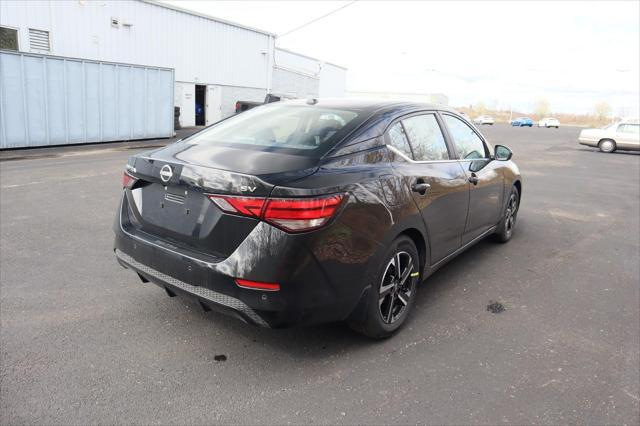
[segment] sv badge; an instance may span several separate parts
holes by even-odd
[[[255,191],[257,187],[256,186],[242,185],[240,187],[240,191],[243,192],[253,192]]]

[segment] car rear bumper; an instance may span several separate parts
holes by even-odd
[[[344,320],[354,311],[365,293],[364,271],[373,252],[356,262],[351,258],[333,258],[333,251],[327,251],[327,233],[334,224],[320,230],[304,234],[288,234],[261,221],[231,256],[221,259],[189,251],[150,235],[137,231],[128,221],[128,206],[124,196],[114,226],[115,235],[114,252],[121,265],[136,272],[140,277],[165,289],[170,296],[181,295],[194,299],[206,310],[214,310],[233,316],[251,324],[271,328],[321,323]],[[280,291],[253,290],[236,285],[235,278],[280,284]]]
[[[145,281],[153,282],[166,290],[168,294],[172,296],[181,293],[195,298],[207,307],[235,316],[244,321],[251,324],[267,327],[269,326],[259,314],[240,300],[230,296],[209,289],[205,287],[195,286],[172,277],[139,262],[119,249],[115,249],[115,254],[119,263],[127,269],[131,269],[138,273]]]
[[[597,147],[598,145],[599,140],[597,139],[581,137],[580,136],[578,140],[579,144],[592,147]]]

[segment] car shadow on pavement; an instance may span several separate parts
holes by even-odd
[[[209,327],[217,328],[220,333],[226,336],[232,335],[236,341],[243,342],[245,351],[251,351],[251,345],[257,345],[268,351],[277,353],[288,358],[305,362],[311,360],[325,360],[329,357],[349,356],[360,351],[393,349],[400,340],[412,339],[416,333],[423,337],[432,309],[438,309],[438,304],[447,303],[447,293],[454,293],[457,285],[468,285],[464,275],[469,273],[466,265],[470,263],[483,263],[499,245],[489,240],[484,240],[460,255],[441,268],[421,284],[413,310],[404,328],[396,335],[388,339],[374,340],[363,336],[350,329],[346,323],[335,323],[312,326],[277,329],[267,329],[246,324],[238,320],[216,312],[203,312],[195,302],[185,302],[192,306],[187,315],[200,316],[195,322],[200,323],[205,330]],[[210,345],[211,355],[226,352],[218,339],[211,340],[203,339],[203,345]],[[478,309],[485,309],[484,305]],[[234,359],[230,354],[229,359]]]
[[[579,150],[577,151],[587,152],[591,152],[603,155],[611,155],[636,156],[640,156],[640,151],[623,151],[617,150],[611,153],[605,153],[601,152],[596,148],[592,148],[582,147],[577,149]]]

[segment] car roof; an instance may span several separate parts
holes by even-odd
[[[353,109],[371,113],[383,110],[402,109],[415,109],[449,111],[457,114],[458,112],[447,106],[439,104],[413,102],[409,101],[369,98],[313,98],[313,105],[321,107],[333,109]],[[291,105],[306,105],[311,104],[311,99],[296,99],[292,100],[280,101]]]

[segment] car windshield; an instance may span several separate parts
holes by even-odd
[[[264,151],[279,151],[290,154],[317,157],[321,156],[363,121],[360,111],[329,109],[304,105],[291,105],[274,103],[246,111],[221,122],[189,138],[186,142],[196,144],[208,144]]]

